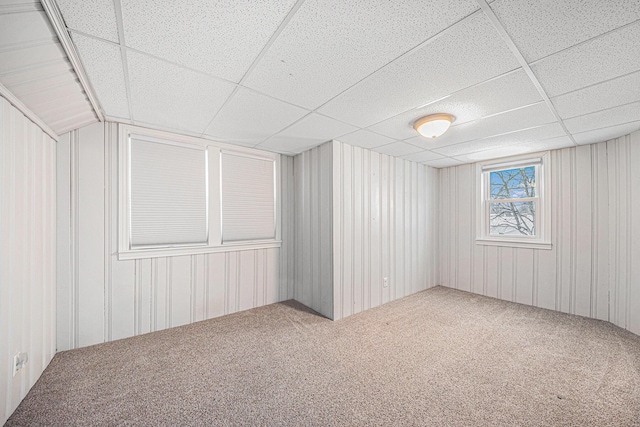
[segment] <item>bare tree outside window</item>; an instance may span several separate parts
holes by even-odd
[[[490,173],[489,228],[490,235],[520,235],[535,236],[536,232],[535,227],[536,195],[536,179],[535,175],[536,169],[533,165],[527,167],[495,171]]]

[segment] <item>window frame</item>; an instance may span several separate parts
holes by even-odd
[[[477,205],[476,244],[483,245],[541,249],[552,249],[551,234],[551,201],[549,185],[551,180],[550,173],[550,151],[535,153],[476,163],[476,193],[479,198]],[[490,206],[495,203],[522,202],[533,201],[535,208],[535,236],[521,235],[490,235]],[[491,172],[525,167],[535,165],[536,187],[536,197],[510,199],[490,199],[490,176]]]
[[[123,260],[164,257],[233,251],[277,248],[281,247],[281,155],[269,152],[193,137],[131,125],[119,124],[118,143],[118,259]],[[130,184],[130,145],[132,136],[151,142],[157,142],[179,146],[204,148],[207,156],[208,174],[207,188],[208,238],[206,243],[181,244],[160,246],[131,247]],[[275,228],[275,239],[222,242],[221,183],[221,158],[222,152],[273,161],[275,177],[274,184]]]

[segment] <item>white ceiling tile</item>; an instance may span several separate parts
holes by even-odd
[[[53,41],[55,34],[50,25],[48,18],[44,12],[40,11],[35,12],[19,13],[15,13],[0,15],[0,47],[14,47],[19,44],[32,42],[37,40],[50,39]]]
[[[355,131],[355,127],[315,113],[311,113],[288,128],[258,145],[257,148],[282,152],[299,153],[321,144],[325,142]]]
[[[532,68],[549,96],[555,96],[623,75],[640,70],[640,22],[545,58],[533,64]]]
[[[377,147],[372,150],[380,153],[389,155],[397,157],[401,157],[419,152],[423,150],[410,144],[400,141],[393,143],[378,147]]]
[[[117,117],[130,118],[121,52],[119,46],[104,42],[74,33],[73,39],[92,86],[105,114]]]
[[[423,46],[382,69],[328,103],[318,110],[330,116],[361,127],[366,127],[408,110],[436,100],[452,93],[518,68],[519,64],[484,14],[477,14],[455,25]]]
[[[640,71],[601,83],[573,92],[553,98],[552,101],[557,111],[563,119],[574,117],[593,112],[602,110],[637,101],[640,101]]]
[[[177,130],[184,130],[196,133],[202,133],[212,118],[232,92],[235,85],[212,78],[129,50],[127,56],[131,94],[132,113],[134,121],[141,121]]]
[[[415,120],[426,115],[444,112],[456,116],[455,124],[459,125],[466,122],[534,103],[543,99],[529,78],[523,70],[518,70],[458,92],[441,100],[420,108],[411,110],[369,127],[374,131],[396,139],[407,139],[416,135],[412,125]]]
[[[122,2],[122,10],[126,45],[189,67],[237,82],[241,79],[295,3],[295,0],[276,0],[266,1],[244,0],[223,0],[215,1],[183,0],[178,5],[172,0],[138,0]]]
[[[365,148],[369,149],[383,145],[389,144],[395,141],[394,139],[366,130],[356,130],[358,131],[340,137],[340,141],[344,142],[348,144]]]
[[[629,104],[569,119],[564,121],[566,127],[572,134],[585,132],[589,131],[618,125],[628,123],[633,121],[640,120],[640,102]]]
[[[303,109],[244,88],[240,87],[215,117],[205,133],[216,140],[240,143],[246,145],[256,145],[288,126],[309,113],[308,111]]]
[[[570,147],[576,146],[569,136],[561,136],[559,137],[551,138],[530,143],[526,143],[526,145],[530,145],[532,151],[537,151],[557,149],[565,148]]]
[[[379,0],[358,2],[339,0],[307,0],[295,15],[247,79],[247,85],[274,96],[311,109],[317,107],[397,57],[478,9],[477,2],[469,0],[451,2],[447,0],[412,0],[391,2]]]
[[[636,0],[620,0],[612,1],[590,0],[501,0],[493,2],[491,7],[518,48],[528,62],[534,61],[637,20],[640,19],[640,3]]]
[[[113,0],[57,0],[60,11],[68,28],[74,29],[82,32],[91,35],[118,43],[119,41],[118,30]]]
[[[437,168],[443,168],[455,166],[462,164],[463,164],[463,162],[455,159],[445,157],[445,158],[424,162],[425,165]]]
[[[590,131],[582,133],[572,134],[577,143],[581,145],[603,142],[629,134],[634,132],[640,130],[640,120],[620,125]]]
[[[557,149],[569,147],[575,146],[567,135],[562,137],[552,138],[544,140],[534,141],[508,146],[473,153],[456,156],[456,159],[466,163],[500,158],[515,155],[538,152],[553,149]]]
[[[459,158],[461,155],[481,151],[503,148],[522,143],[530,143],[545,139],[553,138],[565,135],[564,129],[557,122],[539,127],[491,137],[433,149],[433,151],[446,156]]]
[[[422,163],[443,158],[444,156],[427,150],[416,153],[402,156],[405,159],[411,161]]]
[[[525,107],[473,121],[453,126],[443,135],[434,139],[418,136],[406,141],[426,149],[433,149],[446,146],[512,132],[524,129],[536,127],[550,123],[556,122],[556,118],[544,101]]]

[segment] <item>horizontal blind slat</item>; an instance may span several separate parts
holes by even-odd
[[[131,246],[152,246],[205,243],[207,239],[206,151],[202,149],[177,146],[141,140],[132,139],[130,151],[131,177]]]
[[[275,238],[274,161],[269,159],[262,159],[227,153],[222,153],[221,169],[222,209],[222,233],[224,242],[271,239]]]

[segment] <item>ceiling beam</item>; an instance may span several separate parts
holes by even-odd
[[[504,28],[502,24],[489,5],[486,0],[475,0],[478,4],[509,48],[538,91],[545,102],[567,135],[576,147],[578,145],[572,135],[567,128],[552,102],[536,76],[524,57]]]
[[[98,100],[87,76],[79,56],[70,37],[63,19],[55,0],[41,0],[42,5],[69,59],[83,89],[98,119],[102,122],[105,120],[100,104]]]

